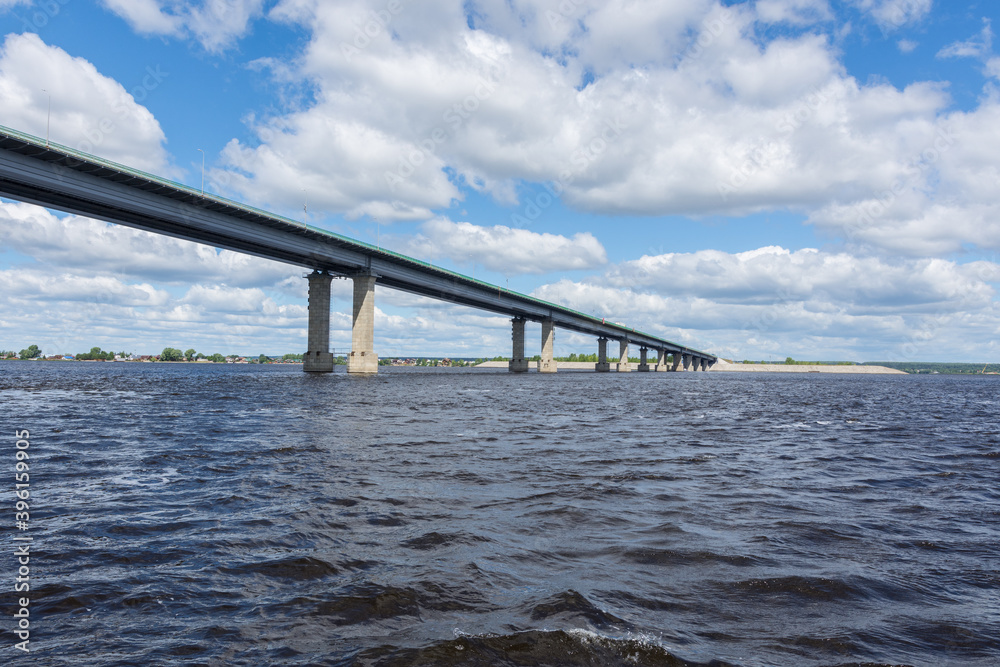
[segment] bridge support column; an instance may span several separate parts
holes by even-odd
[[[677,353],[673,353],[672,358],[671,371],[676,372],[681,370],[682,356],[679,352],[675,352]]]
[[[361,374],[373,374],[378,372],[378,357],[373,350],[374,326],[374,301],[376,277],[369,274],[360,274],[353,277],[354,288],[353,295],[353,310],[352,349],[348,358],[348,373]]]
[[[307,349],[304,359],[303,368],[304,372],[325,373],[333,372],[334,367],[333,356],[329,351],[331,288],[332,276],[324,272],[315,271],[307,277],[309,282],[308,303],[308,326]]]
[[[512,324],[512,346],[513,344],[512,356],[508,366],[509,372],[516,373],[524,373],[529,371],[528,361],[525,359],[524,350],[525,344],[524,340],[525,324],[525,319],[521,317],[516,317],[511,320]]]
[[[666,362],[667,352],[662,349],[657,351],[657,362],[654,369],[657,372],[665,372],[669,370],[669,368]]]
[[[620,355],[617,367],[617,372],[629,372],[632,370],[629,363],[628,354],[629,341],[623,338],[620,342]]]
[[[683,368],[684,371],[688,371],[691,365],[692,359],[691,355],[684,354],[681,355]]]
[[[648,363],[648,349],[645,347],[641,347],[640,352],[640,364],[638,368],[638,372],[650,372],[650,367]]]
[[[557,365],[553,358],[554,352],[554,323],[552,318],[547,318],[542,321],[542,335],[540,360],[538,366],[539,373],[553,373],[557,372]]]
[[[607,347],[608,339],[604,337],[599,337],[598,342],[599,346],[598,361],[595,367],[595,372],[610,372],[610,364],[607,359]]]

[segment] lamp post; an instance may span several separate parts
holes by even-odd
[[[203,159],[202,170],[201,189],[201,193],[204,197],[204,183],[205,161],[205,153],[203,149],[198,148],[197,150],[202,153]]]
[[[41,89],[48,95],[47,116],[46,143],[46,147],[49,147],[50,126],[51,114],[51,94],[45,89]]]

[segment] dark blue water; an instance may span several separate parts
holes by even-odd
[[[503,372],[389,369],[372,378],[304,375],[298,366],[279,367],[1,362],[0,401],[4,427],[0,453],[4,497],[12,498],[14,429],[31,430],[32,652],[26,659],[13,649],[13,593],[4,594],[2,663],[55,665],[683,665],[1000,664],[1000,377],[569,373],[515,376]],[[4,547],[0,575],[12,583],[16,567],[11,548]],[[1,536],[9,546],[14,534],[12,505]]]

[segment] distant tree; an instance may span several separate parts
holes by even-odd
[[[789,356],[790,357],[786,357],[785,364],[789,365],[793,365],[796,363],[794,359],[793,358]]]
[[[184,355],[182,351],[175,348],[167,347],[161,352],[160,361],[180,361],[184,359]]]
[[[20,351],[19,355],[21,360],[34,359],[40,357],[42,354],[42,350],[39,349],[37,345],[32,344],[27,348]]]
[[[212,355],[205,358],[214,363],[225,363],[227,358],[219,353],[216,353]]]
[[[262,364],[269,363],[270,359],[264,354],[260,354],[258,358],[258,363]]]
[[[184,352],[184,358],[188,361],[193,361],[196,354],[196,349],[191,348]]]
[[[77,354],[76,359],[85,361],[94,360],[105,360],[114,358],[114,353],[106,353],[99,347],[93,347],[89,352]]]

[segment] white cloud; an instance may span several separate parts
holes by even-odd
[[[29,204],[0,202],[0,248],[19,251],[43,263],[75,270],[99,273],[122,274],[152,282],[183,284],[195,282],[225,283],[241,287],[268,287],[302,274],[304,269],[226,250],[218,251],[212,247],[78,216],[59,217],[44,209]],[[301,280],[301,295],[306,281]]]
[[[180,37],[191,35],[209,52],[219,52],[233,46],[237,40],[246,35],[253,20],[262,14],[264,0],[204,0],[200,5],[176,0],[102,0],[105,7],[122,18],[137,32],[141,34]]]
[[[508,275],[529,274],[540,274],[573,270],[585,270],[597,268],[607,263],[606,251],[591,233],[577,233],[572,238],[548,233],[539,233],[503,226],[485,227],[438,218],[424,224],[416,238],[404,243],[403,251],[415,257],[433,259],[448,258],[462,265],[473,263],[495,272]]]
[[[124,19],[138,32],[144,34],[169,35],[176,35],[180,33],[183,23],[181,17],[164,12],[158,0],[102,0],[103,4],[110,10]]]
[[[870,14],[883,31],[889,32],[920,22],[930,13],[933,5],[933,0],[851,0],[859,9]]]
[[[897,42],[897,47],[901,53],[905,53],[906,54],[911,53],[919,46],[918,42],[912,40],[906,39],[902,39]]]
[[[0,11],[6,10],[17,5],[30,4],[33,0],[0,0]]]
[[[609,270],[603,279],[613,287],[645,290],[669,295],[699,297],[729,304],[768,304],[783,301],[825,302],[824,310],[834,307],[855,313],[881,313],[888,314],[947,310],[952,312],[989,307],[996,293],[989,283],[1000,276],[1000,267],[987,263],[965,266],[939,259],[889,260],[876,257],[859,257],[845,253],[831,253],[808,249],[794,252],[778,247],[766,247],[754,251],[732,254],[710,250],[692,253],[649,256],[623,263]]]
[[[808,358],[874,360],[939,359],[944,348],[948,358],[981,358],[997,348],[995,337],[1000,327],[1000,304],[996,299],[996,285],[1000,279],[1000,263],[978,262],[964,265],[944,260],[888,260],[809,250],[792,252],[775,246],[735,255],[716,251],[648,256],[612,267],[603,276],[581,281],[562,280],[533,291],[535,296],[610,319],[625,321],[645,331],[728,356],[759,358],[768,353]]]
[[[903,178],[913,198],[924,197],[923,210],[944,206],[958,215],[992,207],[993,194],[965,205],[938,188],[939,177],[955,194],[968,186],[976,171],[946,160],[910,178],[913,159],[934,144],[952,103],[944,83],[917,82],[901,90],[878,80],[863,85],[846,73],[833,39],[814,33],[760,40],[756,27],[761,11],[774,20],[827,16],[827,4],[803,0],[724,7],[714,2],[672,3],[573,2],[553,11],[551,2],[485,0],[467,5],[468,17],[457,2],[422,3],[419,17],[410,5],[380,23],[372,13],[385,8],[374,0],[333,4],[304,0],[284,0],[270,13],[273,19],[301,23],[313,37],[299,62],[273,70],[282,82],[316,85],[316,104],[275,117],[250,120],[251,140],[232,140],[224,153],[224,166],[211,174],[218,188],[267,206],[296,211],[307,200],[311,210],[390,220],[427,220],[452,206],[469,189],[492,196],[501,206],[517,202],[523,183],[550,183],[575,210],[614,215],[739,215],[782,209],[800,212],[829,232],[837,231],[834,212],[862,205]],[[929,234],[910,208],[909,217],[885,216],[853,239],[912,254],[943,246],[996,248],[993,232],[960,224]],[[880,20],[918,21],[926,15],[931,2],[868,2],[860,6]],[[969,144],[992,144],[993,131],[974,119],[992,117],[990,100],[969,114]],[[902,224],[923,235],[900,241],[897,232]]]
[[[992,41],[993,35],[989,19],[983,19],[983,28],[978,35],[967,40],[953,43],[943,48],[938,52],[937,57],[942,58],[951,58],[970,57],[980,59],[984,59],[992,53]]]
[[[121,84],[103,75],[87,60],[72,57],[60,48],[47,45],[35,34],[27,33],[20,35],[8,35],[0,49],[0,114],[4,125],[42,137],[49,133],[52,141],[146,170],[161,173],[173,173],[164,145],[165,137],[160,125],[148,109],[138,103],[133,94],[150,95],[167,76],[159,68],[150,68],[143,79],[129,92]]]
[[[780,23],[784,22],[796,25],[803,25],[832,20],[833,15],[826,0],[758,0],[755,6],[759,20],[768,23]]]

